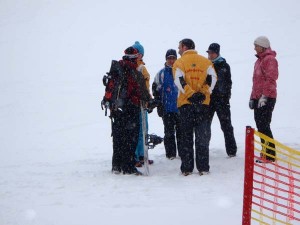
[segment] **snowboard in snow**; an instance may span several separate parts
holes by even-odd
[[[149,169],[148,152],[148,145],[146,139],[148,137],[146,121],[146,110],[141,104],[141,109],[142,127],[143,141],[144,159],[144,175],[149,176]]]

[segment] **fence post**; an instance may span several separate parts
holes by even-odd
[[[254,160],[254,129],[249,126],[246,127],[245,149],[245,158],[244,179],[244,185],[243,206],[243,212],[242,225],[251,225],[251,216],[252,204],[253,184]]]

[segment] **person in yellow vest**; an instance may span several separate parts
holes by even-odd
[[[210,169],[209,162],[209,147],[210,135],[209,110],[210,96],[217,80],[217,76],[213,66],[212,62],[205,57],[198,54],[196,50],[194,41],[190,39],[184,39],[179,42],[178,52],[182,57],[176,60],[173,66],[173,74],[174,80],[179,92],[177,102],[179,112],[181,135],[181,171],[184,176],[192,175],[194,168],[194,161],[196,161],[196,167],[200,175],[208,174]],[[195,158],[193,148],[194,142],[194,132],[195,134]]]
[[[146,84],[146,86],[150,96],[151,96],[150,91],[150,75],[146,68],[145,64],[143,60],[144,52],[144,48],[140,43],[139,41],[135,41],[135,43],[131,46],[136,49],[137,49],[138,53],[137,64],[138,65],[137,70],[143,74]],[[142,126],[140,126],[140,129],[138,143],[136,149],[135,156],[136,162],[135,166],[138,167],[142,167],[142,166],[144,162],[144,156],[143,139]],[[148,112],[145,113],[146,117],[146,128],[148,132]],[[153,164],[154,161],[152,160],[148,160],[149,165],[150,164]],[[140,123],[142,124],[141,114],[140,117]]]

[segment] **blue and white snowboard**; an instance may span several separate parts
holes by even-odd
[[[147,113],[145,108],[144,108],[141,103],[141,110],[142,126],[143,140],[144,158],[144,175],[149,176],[149,169],[148,152],[148,147],[147,140],[146,140],[148,136],[147,131],[146,117],[146,113]]]

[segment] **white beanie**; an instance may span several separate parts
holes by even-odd
[[[267,37],[263,36],[260,36],[256,38],[254,42],[254,44],[255,44],[264,48],[269,48],[270,46],[270,42]]]

